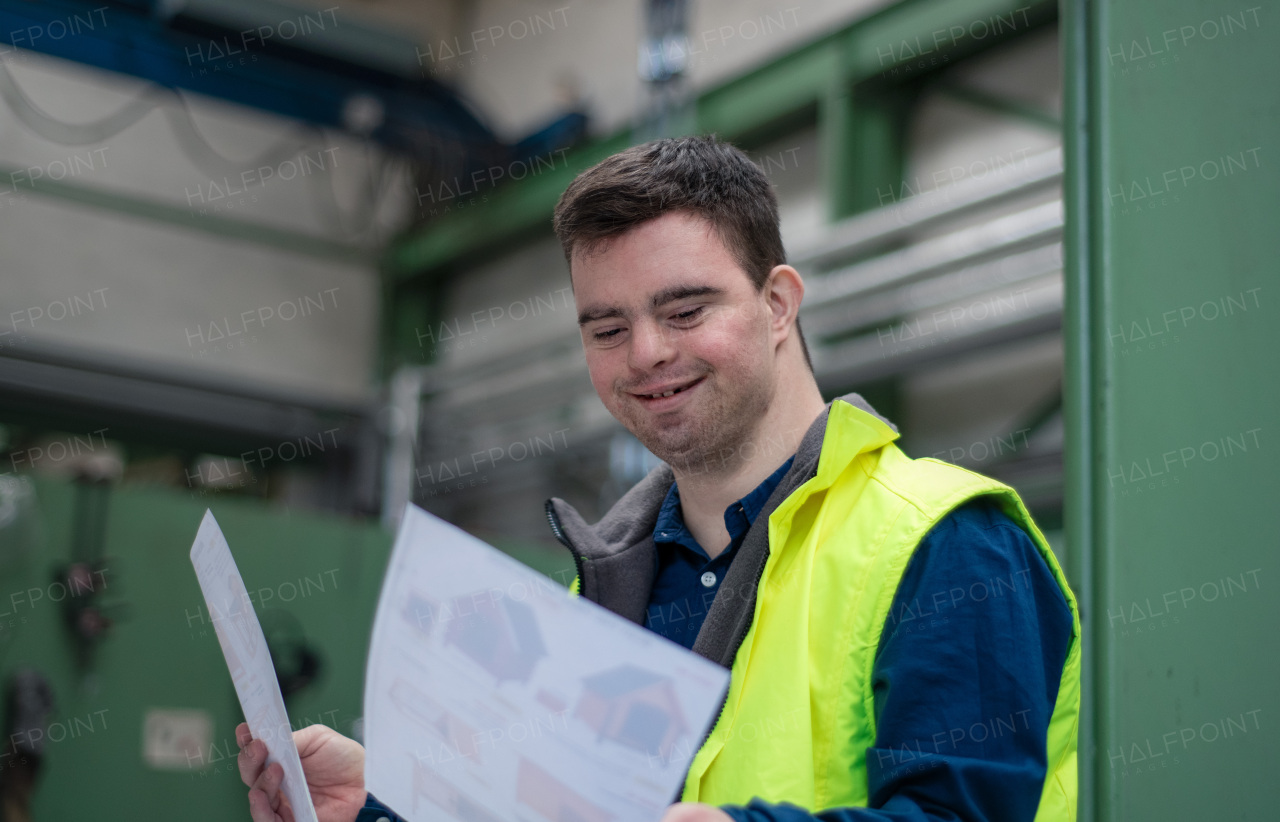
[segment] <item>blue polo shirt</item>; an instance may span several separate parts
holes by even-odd
[[[724,520],[731,544],[712,560],[683,523],[678,486],[673,482],[660,509],[654,531],[656,575],[646,616],[645,627],[687,648],[691,649],[731,563],[748,530],[793,462],[793,456],[751,492],[726,509]]]

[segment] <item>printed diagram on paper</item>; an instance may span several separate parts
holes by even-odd
[[[297,751],[292,738],[292,731],[265,638],[228,545],[212,513],[206,511],[190,553],[191,559],[219,642],[247,723],[254,737],[263,740],[268,750],[268,762],[279,762],[284,770],[283,792],[288,799],[297,822],[315,822],[316,818]]]
[[[655,822],[679,791],[686,769],[712,720],[728,681],[728,671],[599,607],[570,597],[566,589],[448,524],[409,505],[393,550],[376,617],[365,692],[366,783],[371,793],[412,822],[450,818],[470,822]]]

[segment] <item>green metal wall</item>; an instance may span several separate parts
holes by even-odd
[[[370,626],[391,539],[381,528],[313,515],[269,513],[260,503],[211,494],[203,497],[158,490],[124,489],[111,493],[104,550],[106,591],[102,601],[117,618],[86,676],[77,671],[75,652],[58,603],[60,589],[50,587],[54,568],[70,559],[75,499],[72,485],[43,480],[36,483],[37,519],[20,544],[8,544],[0,564],[0,613],[12,614],[0,619],[0,671],[6,676],[20,667],[37,667],[53,681],[58,705],[52,715],[47,755],[34,806],[36,821],[153,819],[216,820],[247,818],[245,791],[235,770],[233,729],[242,717],[187,554],[206,506],[217,515],[250,591],[270,590],[259,613],[267,626],[294,619],[305,640],[318,649],[325,665],[319,680],[289,701],[289,712],[295,727],[320,721],[348,734],[361,709],[364,664]],[[143,763],[142,722],[148,708],[202,708],[215,719],[213,742],[202,766],[188,772],[155,770]]]
[[[1280,759],[1280,609],[1274,560],[1280,527],[1277,437],[1280,432],[1280,284],[1276,275],[1280,251],[1280,9],[1268,5],[1200,0],[1109,2],[1063,1],[1067,67],[1069,474],[1067,533],[1074,579],[1084,595],[1091,700],[1082,736],[1081,774],[1087,788],[1081,816],[1100,820],[1275,819],[1280,813],[1280,782],[1270,770]]]

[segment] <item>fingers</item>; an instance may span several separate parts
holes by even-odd
[[[253,749],[249,747],[254,741],[246,723],[242,722],[235,728],[235,737],[240,750],[237,759],[237,763],[242,782],[247,786],[252,786],[257,779],[262,766],[263,757],[255,757]]]
[[[267,809],[271,812],[267,819],[271,822],[275,822],[279,812],[283,795],[280,789],[283,779],[283,767],[278,763],[272,763],[264,769],[251,788],[250,794],[260,793],[266,801]]]
[[[701,803],[682,803],[671,804],[663,816],[661,822],[732,822],[732,817],[717,807]]]
[[[249,803],[252,822],[281,822],[279,816],[271,809],[270,804],[264,792],[260,790],[255,789],[249,791]]]
[[[282,784],[284,775],[282,766],[278,763],[272,763],[264,771],[262,775],[251,791],[251,817],[253,806],[253,795],[257,795],[263,798],[263,806],[268,813],[265,817],[267,822],[295,822],[295,818],[287,799],[280,789]],[[258,821],[254,816],[254,822]]]
[[[278,762],[266,765],[268,753],[265,743],[252,737],[246,723],[241,723],[236,729],[236,739],[241,748],[237,762],[242,781],[250,787],[249,796],[250,813],[253,822],[296,822],[287,802],[282,803],[283,795],[280,790],[283,779],[283,768]]]
[[[237,763],[241,779],[246,786],[253,787],[260,777],[267,760],[268,753],[265,744],[260,740],[250,739],[247,743],[243,743],[237,758]],[[239,728],[237,734],[239,742]]]
[[[287,803],[280,803],[278,793],[275,810],[265,792],[259,789],[249,791],[249,803],[252,822],[295,822],[295,818]]]

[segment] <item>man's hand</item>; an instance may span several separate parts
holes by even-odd
[[[699,803],[677,803],[670,806],[662,818],[661,822],[733,822],[733,818],[715,806]]]
[[[312,725],[294,732],[293,736],[319,822],[353,822],[367,799],[363,781],[364,749],[360,744],[323,725]],[[253,738],[245,722],[236,727],[236,738],[239,746],[238,765],[242,780],[250,789],[248,797],[252,822],[295,822],[295,817],[280,789],[284,769],[276,762],[264,768],[267,758],[266,744]]]

